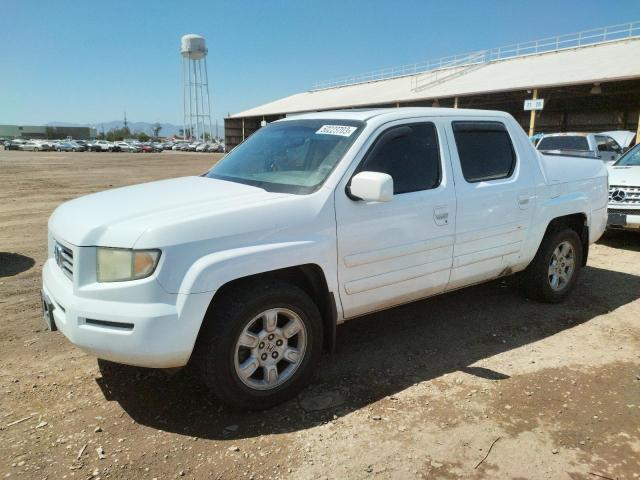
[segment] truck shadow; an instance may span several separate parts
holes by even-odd
[[[153,428],[206,439],[235,439],[307,429],[359,409],[420,382],[428,381],[450,372],[459,371],[496,382],[509,378],[509,371],[499,372],[472,365],[480,360],[540,340],[576,326],[640,298],[640,276],[589,267],[583,270],[578,287],[564,304],[548,305],[526,300],[501,280],[396,308],[351,321],[338,328],[338,343],[334,354],[323,356],[314,383],[297,398],[266,412],[237,412],[224,407],[213,399],[191,370],[185,369],[171,377],[158,371],[126,367],[100,362],[102,377],[96,380],[107,399],[116,401],[136,422]]]
[[[635,251],[640,251],[640,232],[620,230],[607,230],[598,242],[612,248],[614,248]]]

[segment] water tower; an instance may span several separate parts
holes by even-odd
[[[183,75],[184,83],[183,87],[184,99],[184,137],[199,140],[205,139],[205,132],[212,140],[212,128],[210,110],[210,102],[208,84],[208,76],[206,60],[207,50],[204,36],[189,34],[181,37],[181,54],[183,58]]]

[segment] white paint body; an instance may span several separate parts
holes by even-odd
[[[338,322],[374,311],[523,270],[533,258],[551,219],[577,213],[584,214],[592,243],[605,231],[607,216],[607,172],[602,161],[568,157],[557,158],[538,154],[514,118],[502,112],[424,108],[315,113],[301,117],[364,120],[365,127],[319,190],[307,195],[270,193],[256,187],[202,177],[184,177],[111,190],[73,200],[58,207],[49,220],[49,258],[43,268],[43,291],[53,303],[56,325],[75,345],[99,357],[122,363],[153,367],[177,367],[187,364],[206,311],[216,291],[229,281],[258,273],[306,264],[319,266],[336,301]],[[396,195],[388,202],[355,201],[344,191],[358,164],[379,133],[391,126],[423,120],[436,125],[441,158],[442,181],[435,189]],[[485,120],[502,122],[507,128],[518,157],[513,175],[507,179],[469,184],[463,179],[451,125],[453,120]],[[147,279],[114,283],[96,282],[96,246],[162,250],[160,262],[154,273]],[[55,241],[72,250],[75,270],[70,280],[52,258]],[[87,324],[87,318],[132,324],[131,329]]]

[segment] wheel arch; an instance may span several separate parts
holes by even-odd
[[[571,213],[573,214],[564,215],[553,218],[549,223],[543,236],[543,238],[551,233],[558,231],[564,228],[568,228],[575,231],[581,240],[583,252],[581,265],[586,266],[589,250],[589,229],[588,218],[585,213]]]
[[[266,282],[282,282],[291,284],[300,288],[308,294],[317,306],[321,314],[324,334],[324,350],[331,352],[335,347],[336,329],[338,316],[335,295],[329,288],[323,269],[317,264],[309,263],[252,274],[227,281],[217,289],[210,302],[201,324],[195,344],[194,353],[198,351],[199,342],[206,328],[215,321],[216,303],[220,301],[228,292],[236,289],[244,284],[249,285],[257,281]]]

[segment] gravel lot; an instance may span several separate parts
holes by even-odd
[[[222,408],[188,370],[169,376],[162,372],[104,365],[69,344],[59,333],[45,332],[39,302],[41,266],[46,257],[46,223],[58,203],[81,195],[113,187],[164,178],[203,173],[218,157],[210,154],[42,153],[0,151],[0,456],[0,478],[68,479],[239,478],[539,478],[558,479],[639,478],[640,468],[640,234],[608,234],[594,247],[574,295],[562,305],[543,305],[525,300],[503,282],[494,282],[355,320],[339,327],[336,353],[324,357],[313,385],[297,399],[265,413],[238,413]]]

